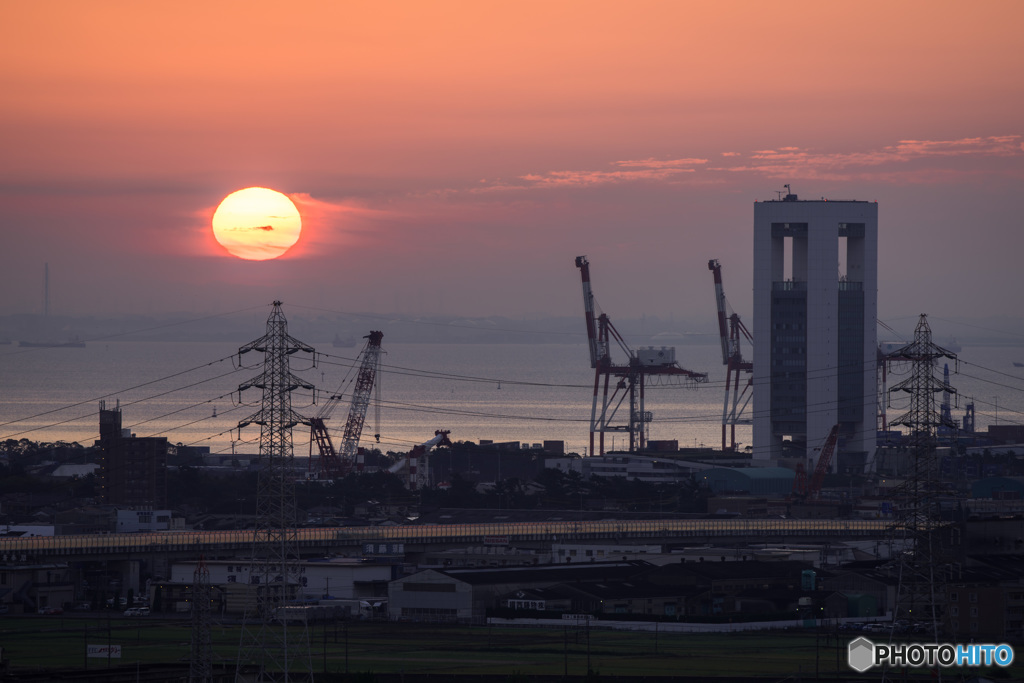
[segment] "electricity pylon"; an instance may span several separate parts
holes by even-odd
[[[213,655],[212,648],[210,609],[211,605],[211,591],[209,571],[202,554],[195,569],[191,592],[192,618],[191,651],[189,683],[213,683],[212,664]]]
[[[238,424],[240,429],[250,424],[260,424],[260,468],[258,477],[256,526],[254,530],[247,599],[236,670],[236,681],[313,681],[308,634],[304,620],[290,621],[287,606],[296,599],[303,582],[296,535],[297,524],[294,482],[292,430],[296,424],[309,424],[308,420],[292,410],[291,392],[299,388],[312,389],[312,385],[291,373],[289,359],[297,352],[314,353],[314,349],[289,335],[280,302],[275,300],[264,336],[240,348],[239,356],[252,350],[264,353],[263,373],[239,386],[239,393],[253,386],[263,390],[261,409]]]
[[[894,491],[896,523],[893,530],[903,539],[896,566],[898,581],[895,610],[895,619],[926,627],[934,642],[939,642],[939,628],[944,618],[946,570],[950,560],[943,548],[942,530],[946,526],[940,518],[939,497],[940,493],[937,448],[937,431],[940,426],[955,428],[937,409],[935,396],[942,392],[956,393],[954,389],[935,376],[937,361],[943,357],[956,361],[956,355],[932,342],[930,329],[925,315],[921,315],[915,331],[914,341],[892,354],[911,363],[911,376],[892,388],[890,392],[903,392],[909,395],[910,409],[889,424],[905,426],[909,431],[909,454],[912,460],[910,472]]]

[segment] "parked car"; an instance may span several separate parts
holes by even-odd
[[[134,607],[128,609],[124,611],[123,615],[131,617],[132,616],[149,616],[149,609],[144,607]]]
[[[38,613],[42,615],[58,615],[63,614],[63,608],[55,606],[45,607],[39,609]]]

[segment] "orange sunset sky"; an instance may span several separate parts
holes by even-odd
[[[773,198],[786,182],[803,198],[878,200],[880,220],[880,317],[1022,315],[1022,199],[1024,195],[1024,3],[1016,1],[656,2],[344,2],[52,1],[4,3],[0,13],[0,314],[41,313],[43,263],[50,264],[51,312],[64,314],[213,313],[266,304],[273,299],[331,311],[447,315],[578,315],[581,304],[574,255],[589,255],[598,301],[615,318],[657,315],[715,321],[708,258],[722,260],[729,300],[750,319],[753,201]],[[251,262],[229,256],[212,237],[209,218],[225,195],[253,184],[289,194],[304,216],[300,242],[277,261]]]

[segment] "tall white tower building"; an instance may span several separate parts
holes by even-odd
[[[873,461],[877,423],[877,203],[858,201],[801,201],[792,193],[776,201],[757,202],[754,211],[754,459],[804,458],[808,467],[815,467],[820,449],[833,426],[840,424],[839,443],[831,471],[842,458],[841,467],[861,467]]]

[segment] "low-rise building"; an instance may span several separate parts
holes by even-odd
[[[5,557],[5,562],[0,565],[0,605],[4,606],[9,613],[34,613],[47,608],[67,608],[73,603],[75,586],[71,571],[66,563],[50,563],[40,564],[16,563]]]
[[[335,600],[364,600],[379,602],[387,595],[389,582],[398,575],[401,565],[392,558],[379,561],[349,558],[324,558],[304,561],[299,565],[300,584],[292,589],[293,599],[305,602],[315,602]],[[224,591],[224,608],[227,613],[242,613],[248,603],[248,588],[261,578],[251,575],[251,563],[247,560],[205,560],[211,585]],[[156,585],[160,587],[162,600],[159,606],[154,599],[154,611],[176,611],[175,605],[188,598],[196,567],[195,561],[173,563],[170,568],[170,579],[150,587],[151,601]]]
[[[403,619],[468,623],[483,623],[488,610],[499,605],[500,597],[518,591],[548,587],[568,583],[584,583],[620,580],[636,575],[653,566],[643,561],[630,561],[500,568],[494,569],[426,570],[392,581],[388,588],[389,617],[394,620]]]
[[[175,518],[170,510],[154,510],[148,507],[117,509],[115,513],[116,524],[115,531],[119,533],[127,533],[178,530],[185,530],[184,518],[180,517]]]

